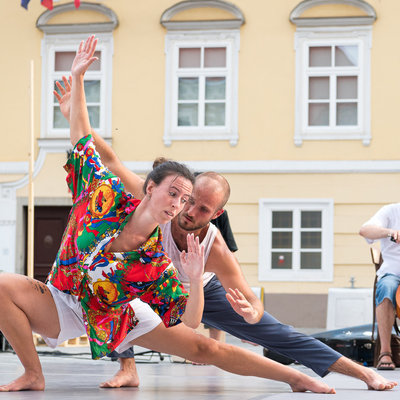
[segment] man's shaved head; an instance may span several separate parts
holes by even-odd
[[[227,202],[230,196],[230,186],[227,180],[221,175],[215,172],[205,172],[200,174],[196,178],[195,183],[195,187],[207,190],[210,193],[221,192],[221,201],[217,208],[218,209],[222,209]]]

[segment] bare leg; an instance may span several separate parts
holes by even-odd
[[[378,328],[381,345],[381,353],[387,352],[391,353],[390,338],[395,316],[394,309],[392,302],[386,297],[376,308],[376,317],[378,325]],[[381,363],[388,364],[392,363],[392,359],[388,356],[381,357]]]
[[[135,360],[134,358],[119,358],[120,368],[114,376],[110,379],[100,384],[100,387],[105,388],[133,387],[139,387],[139,378],[136,367]]]
[[[329,369],[329,371],[336,372],[350,376],[361,380],[365,382],[370,390],[387,390],[391,389],[396,386],[397,386],[397,382],[387,380],[373,370],[362,366],[345,357],[340,357]]]
[[[294,369],[277,363],[269,359],[243,349],[213,340],[197,333],[183,324],[169,328],[165,328],[161,323],[152,331],[136,339],[135,344],[158,351],[176,355],[198,363],[205,363],[214,365],[229,372],[249,376],[254,376],[286,382],[290,385],[293,391],[310,391],[320,393],[334,393],[334,390],[324,383],[310,377]]]
[[[9,384],[0,386],[0,391],[39,390],[44,390],[45,383],[39,359],[32,339],[32,330],[50,337],[56,338],[60,330],[58,315],[52,295],[46,285],[40,282],[21,275],[13,274],[0,274],[0,329],[18,356],[25,370],[24,374]]]

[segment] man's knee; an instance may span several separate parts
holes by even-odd
[[[377,309],[379,308],[384,309],[389,308],[394,309],[394,305],[390,298],[385,297],[376,307]]]

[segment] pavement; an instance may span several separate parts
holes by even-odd
[[[118,370],[119,364],[106,359],[95,361],[90,359],[89,347],[60,347],[54,350],[42,346],[37,346],[46,382],[46,390],[42,392],[26,392],[0,393],[0,400],[51,400],[77,399],[116,400],[178,400],[182,399],[199,400],[211,399],[248,400],[295,400],[309,398],[313,400],[327,399],[338,400],[381,400],[400,400],[400,387],[386,392],[369,391],[364,383],[355,379],[334,373],[329,374],[322,380],[336,389],[337,395],[324,395],[309,393],[292,393],[288,384],[253,377],[237,376],[208,365],[195,365],[175,362],[166,354],[161,361],[158,355],[137,356],[137,361],[140,378],[140,388],[100,389],[98,384],[110,377]],[[18,377],[23,371],[18,359],[13,352],[0,352],[0,383],[6,383]],[[262,354],[262,348],[243,343],[227,334],[227,342]],[[381,371],[386,378],[400,382],[400,369],[393,371]],[[291,366],[311,376],[317,377],[312,371],[300,365]],[[135,352],[144,350],[135,346]]]

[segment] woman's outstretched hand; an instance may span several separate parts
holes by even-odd
[[[58,81],[56,81],[56,85],[59,91],[54,90],[53,93],[57,99],[59,103],[60,109],[61,112],[68,122],[70,121],[70,103],[71,95],[72,77],[70,76],[68,80],[64,75],[62,79],[64,86]]]
[[[83,40],[80,44],[72,65],[71,69],[71,73],[73,77],[83,76],[91,64],[99,58],[93,56],[94,55],[97,43],[97,39],[92,34],[84,43]]]
[[[202,281],[202,277],[204,272],[204,246],[200,245],[198,235],[195,239],[193,234],[187,234],[187,252],[183,251],[181,252],[180,257],[181,264],[184,271],[191,281]]]

